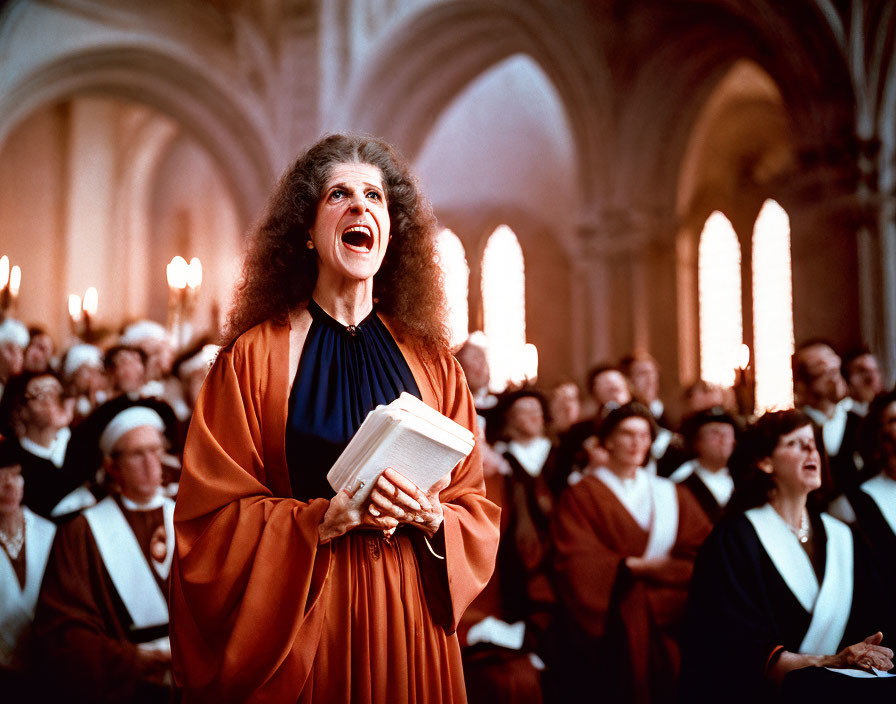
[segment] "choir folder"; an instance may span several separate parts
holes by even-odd
[[[370,412],[328,473],[327,480],[335,491],[348,490],[359,504],[366,500],[376,480],[385,469],[391,467],[417,485],[422,491],[427,491],[472,451],[476,438],[469,430],[443,415],[409,393],[403,392],[397,399],[385,406],[381,405]]]

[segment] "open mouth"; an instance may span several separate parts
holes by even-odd
[[[807,463],[803,465],[803,469],[809,471],[814,472],[818,470],[818,465],[815,463]]]
[[[361,252],[370,252],[374,244],[374,238],[369,228],[361,225],[351,226],[342,233],[342,242],[350,249]]]

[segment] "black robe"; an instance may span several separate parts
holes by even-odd
[[[694,471],[684,480],[680,482],[680,485],[689,490],[692,495],[708,517],[711,523],[716,524],[721,518],[724,510],[724,506],[719,505],[714,495]]]
[[[801,605],[775,567],[746,515],[738,514],[722,520],[707,539],[697,556],[690,592],[683,655],[681,686],[681,702],[693,703],[722,701],[736,703],[774,701],[775,694],[765,682],[765,668],[774,650],[779,646],[796,653],[811,623],[811,615]],[[863,540],[853,534],[854,556],[854,582],[852,607],[840,649],[858,642],[880,630],[885,634],[884,646],[894,643],[894,605],[892,594],[886,595],[868,549]],[[863,692],[871,681],[849,678],[818,668],[803,668],[785,676],[783,689],[791,698],[787,702],[800,701],[811,692],[812,702],[827,701],[826,691],[831,693],[844,687],[853,695]],[[827,539],[820,517],[814,516],[813,521],[817,569],[824,575]],[[896,678],[873,682],[891,683],[878,701],[891,701]]]

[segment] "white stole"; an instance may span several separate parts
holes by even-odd
[[[23,507],[25,526],[25,544],[26,576],[24,589],[21,588],[13,567],[5,551],[0,548],[0,664],[11,667],[17,660],[16,649],[34,618],[34,611],[56,529],[55,525]]]
[[[136,537],[116,501],[110,496],[84,512],[102,559],[115,587],[137,630],[167,624],[169,619],[167,602],[153,574]],[[164,578],[168,573],[173,557],[174,543],[173,512],[174,502],[166,498],[163,504],[163,514],[166,533],[167,550],[166,561],[155,569]]]
[[[826,514],[821,515],[827,539],[825,574],[820,586],[808,556],[789,526],[769,503],[746,512],[746,516],[752,524],[763,548],[792,593],[811,616],[810,624],[799,648],[800,653],[823,655],[835,655],[843,638],[851,610],[853,597],[853,544],[851,531],[846,525]]]
[[[896,535],[896,482],[886,474],[881,473],[863,483],[860,488],[865,493],[872,498],[892,531]]]
[[[679,509],[676,485],[667,479],[651,476],[650,485],[653,507],[653,512],[647,546],[642,557],[646,559],[665,557],[670,553],[676,542],[679,522]]]

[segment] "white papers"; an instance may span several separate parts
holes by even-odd
[[[834,668],[826,667],[827,670],[840,674],[856,678],[870,678],[881,677],[886,678],[895,676],[889,672],[879,670],[875,668],[870,668],[873,670],[873,674],[863,670],[848,668]]]
[[[394,402],[371,411],[327,475],[327,480],[335,491],[348,490],[359,504],[366,499],[379,475],[387,468],[392,468],[414,483],[423,491],[427,491],[472,451],[475,441],[473,433],[430,407],[409,393],[403,393]]]

